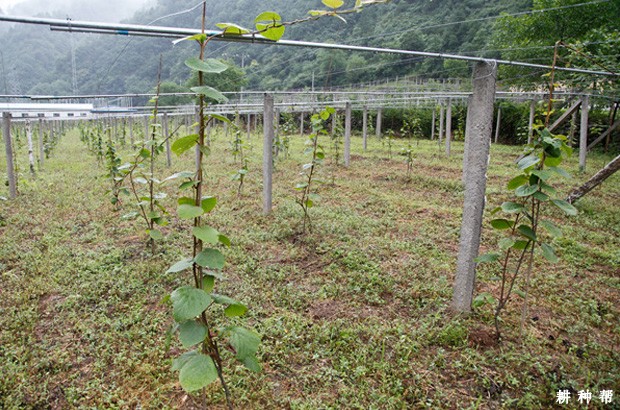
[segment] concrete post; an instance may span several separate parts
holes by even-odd
[[[527,143],[530,144],[532,141],[534,128],[533,128],[535,116],[536,106],[536,101],[532,100],[530,104],[530,109],[528,127],[528,139]]]
[[[13,154],[11,134],[11,120],[10,113],[4,111],[2,115],[3,123],[3,133],[5,146],[6,160],[7,172],[7,176],[9,184],[9,198],[12,199],[16,198],[17,194],[17,187],[16,183],[13,159]]]
[[[376,136],[379,140],[381,138],[382,134],[381,128],[382,126],[382,110],[380,107],[377,112],[376,127]]]
[[[351,144],[351,123],[352,111],[351,102],[346,102],[345,107],[345,124],[344,147],[344,161],[345,167],[350,167],[350,158],[351,152],[350,148]]]
[[[450,157],[451,146],[452,128],[452,109],[451,100],[452,99],[448,98],[446,113],[445,146],[445,152],[447,157]]]
[[[246,127],[247,131],[247,141],[249,141],[251,136],[251,115],[249,112],[247,115]]]
[[[496,126],[494,143],[497,144],[498,142],[500,129],[501,123],[501,107],[498,107],[497,114],[497,119]]]
[[[583,101],[581,105],[580,132],[579,159],[579,168],[580,172],[585,171],[586,166],[587,144],[588,133],[589,111],[589,98],[587,95],[583,97]]]
[[[273,162],[273,155],[274,127],[274,102],[272,94],[264,94],[264,101],[263,127],[264,135],[263,160],[263,213],[266,215],[272,212],[272,184]]]
[[[165,138],[166,156],[166,162],[168,167],[172,166],[171,165],[171,150],[169,137],[169,133],[168,114],[164,112],[163,117],[163,130],[164,132],[163,137]]]
[[[35,176],[35,164],[34,151],[32,135],[32,127],[30,121],[26,121],[26,129],[28,149],[29,165],[30,172],[32,176]]]
[[[435,106],[434,108],[433,106],[432,116],[431,135],[431,140],[434,140],[435,134],[436,113],[436,111]]]
[[[303,136],[304,134],[304,117],[305,113],[303,112],[301,112],[300,117],[300,135]]]
[[[130,144],[133,149],[134,144],[133,123],[133,118],[131,115],[128,119],[128,123],[130,139]]]
[[[444,132],[445,114],[443,101],[440,104],[440,119],[439,130],[438,143],[441,144]]]
[[[368,108],[365,106],[363,109],[363,150],[366,151],[367,149],[367,144],[368,124]]]
[[[460,236],[460,240],[452,303],[452,308],[459,312],[470,312],[475,282],[475,264],[474,259],[478,256],[483,213],[485,203],[486,175],[489,159],[490,145],[493,127],[493,105],[495,96],[497,69],[497,65],[489,62],[477,62],[474,68],[473,75],[473,94],[471,100],[470,116],[466,130],[465,143],[469,145],[467,152],[467,165],[465,183],[463,215]]]
[[[149,138],[150,133],[149,126],[149,117],[150,116],[146,115],[144,117],[144,123],[145,135],[144,139],[146,142]]]
[[[38,121],[38,126],[39,136],[38,140],[39,156],[39,167],[40,171],[43,167],[44,163],[44,140],[43,136],[44,132],[44,124],[42,119],[40,118]]]

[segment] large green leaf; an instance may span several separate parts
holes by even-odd
[[[201,206],[205,213],[207,213],[214,209],[217,203],[217,198],[213,196],[204,196],[206,197],[202,197],[201,204]]]
[[[177,211],[178,217],[182,219],[193,219],[201,216],[204,212],[202,208],[194,205],[183,204],[178,206]]]
[[[192,231],[194,236],[204,242],[212,244],[217,244],[219,241],[219,235],[218,231],[213,228],[209,226],[201,226],[197,227],[194,227]]]
[[[185,61],[185,65],[194,70],[199,71],[206,73],[220,73],[230,68],[225,64],[216,59],[207,59],[203,61],[196,57],[191,57]]]
[[[507,187],[509,190],[513,190],[525,184],[529,181],[528,177],[524,175],[517,175],[519,176],[513,178],[508,182]]]
[[[225,263],[225,257],[218,249],[206,248],[196,256],[194,260],[197,265],[207,268],[219,270],[223,268]]]
[[[172,369],[174,371],[179,371],[189,362],[191,358],[195,357],[198,353],[198,352],[194,350],[195,351],[189,351],[174,359],[173,358]]]
[[[521,212],[525,209],[523,205],[522,204],[508,201],[501,204],[501,210],[507,213],[512,213]]]
[[[274,12],[264,12],[255,18],[256,28],[260,33],[263,36],[274,41],[278,41],[284,34],[285,30],[285,26],[281,25],[281,19],[280,15]]]
[[[184,259],[176,263],[169,268],[166,272],[167,273],[177,273],[192,267],[193,265],[193,259],[191,258],[187,258],[189,259]]]
[[[179,325],[179,338],[183,346],[187,348],[202,342],[205,338],[207,334],[207,328],[201,323],[195,320],[190,320],[183,323]]]
[[[541,226],[545,228],[550,235],[554,237],[560,237],[562,234],[562,230],[554,224],[551,222],[547,220],[542,220],[539,222]]]
[[[538,185],[523,185],[518,187],[515,191],[515,195],[521,197],[529,196],[533,194],[538,191],[539,188]]]
[[[495,219],[490,222],[493,228],[499,230],[504,230],[512,228],[514,224],[514,222],[506,220],[507,219]]]
[[[212,358],[201,353],[199,353],[189,359],[181,369],[179,376],[179,380],[183,389],[189,392],[199,390],[216,380],[218,376],[216,368]]]
[[[241,316],[247,312],[248,308],[241,303],[229,297],[221,295],[215,294],[211,295],[215,303],[227,305],[224,312],[226,316],[230,317]]]
[[[171,149],[175,154],[180,155],[185,152],[194,147],[198,139],[198,134],[193,134],[178,139],[172,144]]]
[[[229,99],[217,90],[211,87],[207,86],[199,86],[197,87],[192,87],[191,90],[195,93],[200,95],[204,95],[205,97],[210,98],[219,102],[225,102]]]
[[[260,371],[260,366],[256,360],[255,355],[260,344],[260,336],[253,331],[240,327],[230,327],[225,329],[226,333],[230,334],[229,343],[235,350],[237,359],[238,359],[252,371]]]
[[[521,225],[517,227],[517,229],[522,235],[531,240],[535,242],[537,239],[536,240],[536,235],[535,233],[530,226],[525,225]]]
[[[573,206],[566,201],[564,200],[554,199],[550,201],[553,203],[564,212],[568,215],[569,215],[573,216],[578,214],[578,210]]]
[[[522,170],[524,170],[537,164],[540,162],[540,158],[537,156],[533,155],[529,155],[521,159],[517,164],[518,168]]]
[[[189,286],[185,286],[177,289],[172,293],[170,298],[173,304],[173,316],[176,321],[180,323],[198,316],[208,307],[211,302],[211,298],[204,290]]]
[[[541,243],[541,248],[543,255],[549,262],[553,263],[557,263],[559,259],[555,253],[553,248],[549,245],[545,243]]]

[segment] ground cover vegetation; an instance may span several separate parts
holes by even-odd
[[[230,319],[253,328],[262,340],[257,356],[263,372],[252,373],[231,362],[224,371],[237,408],[531,408],[552,406],[558,389],[601,391],[618,386],[618,281],[620,221],[613,204],[620,193],[618,175],[575,204],[580,214],[567,218],[560,209],[548,209],[544,217],[562,228],[564,234],[551,242],[560,260],[552,265],[535,258],[528,294],[529,307],[522,338],[520,334],[522,281],[501,314],[502,343],[496,343],[493,304],[481,304],[470,317],[454,317],[449,311],[463,195],[460,172],[463,145],[454,141],[450,160],[436,141],[393,138],[393,153],[412,148],[416,155],[411,167],[401,155],[388,156],[387,147],[372,135],[364,153],[359,133],[353,139],[351,167],[325,160],[319,173],[330,182],[312,185],[321,199],[311,208],[313,231],[304,233],[295,183],[308,156],[303,154],[307,136],[289,134],[289,155],[275,159],[274,188],[275,208],[270,216],[261,216],[260,178],[262,137],[253,132],[244,151],[247,168],[243,192],[231,178],[239,170],[239,160],[230,151],[230,137],[221,126],[211,130],[209,159],[203,180],[210,192],[217,193],[218,205],[208,213],[209,224],[231,238],[218,290],[250,308],[242,320],[214,314],[213,327],[225,327]],[[17,201],[0,201],[0,260],[2,273],[0,331],[0,403],[7,409],[40,408],[193,408],[202,405],[199,396],[186,394],[169,364],[185,350],[182,342],[165,334],[173,322],[164,295],[187,284],[187,275],[166,270],[185,257],[191,222],[171,211],[154,256],[142,223],[121,217],[135,210],[127,195],[121,194],[120,209],[109,201],[110,180],[104,154],[88,148],[76,127],[58,141],[43,171],[32,178],[22,164]],[[521,148],[493,144],[487,194],[490,202],[497,205],[512,198],[505,185],[514,175]],[[164,155],[155,156],[156,175],[194,170],[194,154],[187,151],[166,168]],[[479,266],[476,294],[500,294],[496,271],[486,264]],[[573,176],[554,183],[560,197],[588,177],[577,172],[577,158],[569,157],[563,165]],[[167,195],[159,201],[170,211],[178,207],[179,184],[166,184],[159,189]],[[482,252],[493,252],[504,237],[485,223]],[[208,403],[218,408],[227,405],[218,381],[207,386]],[[588,170],[600,169],[612,156],[595,151],[588,158]],[[115,153],[123,164],[135,158],[135,150],[116,142]],[[18,164],[28,163],[24,146],[16,154]],[[487,221],[498,218],[487,211]]]

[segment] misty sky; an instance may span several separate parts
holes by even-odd
[[[54,17],[64,18],[69,17],[76,20],[91,20],[115,22],[129,17],[141,7],[149,2],[149,0],[89,0],[87,1],[79,0],[0,0],[0,10],[7,14],[11,14],[27,16],[31,16],[43,14],[50,14]]]

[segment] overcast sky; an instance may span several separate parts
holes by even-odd
[[[32,16],[44,13],[52,14],[55,17],[89,20],[106,21],[115,22],[129,17],[137,10],[149,2],[153,3],[153,0],[56,0],[0,0],[0,10],[7,14],[12,14],[28,16]]]

